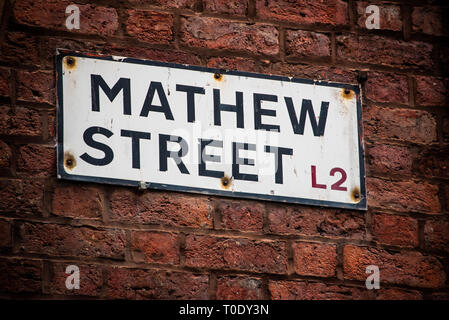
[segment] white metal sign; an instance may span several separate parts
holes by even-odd
[[[66,179],[100,182],[150,188],[204,193],[236,197],[359,209],[366,209],[365,175],[361,129],[360,86],[233,71],[229,71],[117,57],[103,57],[60,51],[57,56],[58,68],[58,177]]]

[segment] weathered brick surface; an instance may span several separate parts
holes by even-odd
[[[30,145],[25,145],[18,148],[17,161],[17,169],[21,174],[41,176],[56,176],[56,149],[53,147],[41,145],[29,144]]]
[[[382,288],[379,290],[368,290],[365,288],[340,285],[327,285],[323,283],[299,281],[269,281],[269,290],[272,299],[279,300],[351,300],[355,299],[360,300],[417,300],[422,299],[422,295],[419,291],[391,288]]]
[[[380,102],[398,103],[407,104],[409,100],[409,96],[408,83],[407,76],[388,73],[370,72],[368,75],[368,79],[365,84],[365,91],[364,93],[366,98],[373,101]]]
[[[171,42],[173,39],[173,16],[170,14],[156,11],[138,10],[129,10],[128,13],[129,17],[126,25],[126,29],[129,34],[139,40],[152,43],[161,43],[165,44]]]
[[[111,219],[124,222],[135,223],[156,224],[202,228],[212,228],[212,219],[211,212],[212,208],[209,201],[206,197],[162,192],[149,192],[139,195],[127,190],[118,190],[111,195]]]
[[[257,24],[249,25],[238,22],[230,22],[222,19],[212,18],[190,17],[181,19],[181,39],[186,46],[214,49],[223,49],[243,51],[260,54],[271,55],[276,55],[279,51],[279,45],[278,32],[276,28],[270,25]]]
[[[65,0],[61,1],[55,0],[39,0],[35,1],[25,0],[19,0],[14,2],[14,17],[19,23],[31,26],[60,30],[66,30],[65,23],[68,16],[65,12],[67,6],[74,3]],[[113,35],[118,28],[118,16],[116,10],[112,8],[108,8],[100,6],[76,4],[80,11],[80,30],[72,29],[71,32],[76,32],[92,34]]]
[[[293,251],[293,256],[295,272],[300,275],[313,276],[330,277],[335,276],[337,264],[337,258],[336,245],[330,244],[311,243],[301,242],[297,242],[292,245]]]
[[[6,107],[1,105],[0,110],[0,134],[6,135],[17,136],[34,136],[34,137],[42,135],[42,130],[40,117],[39,113],[35,110],[21,107],[15,108],[15,110]]]
[[[437,250],[442,251],[449,252],[449,221],[446,219],[434,219],[425,221],[424,230],[424,245],[427,250]]]
[[[297,208],[293,206],[281,207],[273,205],[267,206],[269,224],[268,225],[269,232],[280,234],[291,234],[313,236],[319,236],[335,238],[342,237],[350,239],[364,239],[365,235],[365,222],[363,214],[358,213],[347,210],[326,209],[316,208],[304,208],[306,207]]]
[[[254,72],[256,71],[255,66],[255,62],[251,59],[236,57],[238,58],[229,58],[213,57],[208,60],[207,65],[208,67],[213,68],[229,70],[236,70]]]
[[[66,268],[73,263],[67,262],[65,263],[53,263],[50,268],[50,278],[48,291],[52,294],[59,295],[79,295],[84,296],[99,297],[101,293],[101,289],[103,285],[102,267],[98,265],[88,264],[75,264],[79,269],[79,282],[80,288],[69,290],[66,286],[66,281],[70,274],[66,273]]]
[[[93,257],[102,257],[123,260],[124,256],[125,239],[124,232],[120,230],[99,230],[87,227],[73,227],[64,225],[50,224],[38,224],[24,223],[20,228],[20,249],[29,253],[36,253],[54,256]]]
[[[43,196],[44,198],[44,187],[43,183],[37,181],[29,180],[3,179],[0,182],[0,213],[10,214],[13,213],[22,215],[37,214],[41,214],[44,209]]]
[[[157,5],[158,6],[170,8],[189,9],[193,9],[195,8],[197,4],[197,0],[151,0],[151,4]],[[148,5],[149,1],[147,0],[129,0],[127,1],[133,5]]]
[[[401,31],[402,29],[401,10],[399,5],[393,5],[386,3],[382,3],[379,5],[377,4],[379,11],[379,28],[383,30]],[[357,17],[358,15],[357,23],[360,28],[367,29],[366,24],[367,18],[371,16],[372,12],[366,13],[366,8],[373,3],[364,1],[359,2],[359,0],[356,4],[357,8]]]
[[[329,57],[331,52],[330,45],[331,42],[329,36],[325,34],[306,31],[296,30],[286,30],[286,54],[301,57]]]
[[[12,153],[10,147],[5,142],[0,140],[0,168],[2,168],[9,167],[11,162]]]
[[[41,293],[42,269],[42,262],[37,260],[21,259],[12,259],[0,258],[0,292],[9,293]]]
[[[9,81],[10,73],[9,69],[5,68],[0,68],[0,96],[10,97],[10,88]]]
[[[262,300],[264,296],[263,297],[262,281],[260,278],[256,278],[240,276],[225,276],[217,278],[217,287],[216,298],[220,300]]]
[[[208,298],[208,276],[189,273],[171,272],[160,270],[128,269],[126,268],[109,268],[106,280],[107,287],[106,292],[106,296],[113,299],[201,299],[203,300]]]
[[[366,156],[367,171],[370,173],[384,173],[398,175],[411,175],[413,172],[413,163],[418,159],[413,148],[399,145],[378,144],[366,146],[367,151]]]
[[[56,101],[55,94],[55,77],[52,72],[38,71],[32,72],[22,71],[17,72],[17,98],[24,101],[31,102],[45,103],[55,105]]]
[[[393,109],[384,107],[372,106],[364,110],[364,128],[366,136],[370,138],[401,140],[413,143],[420,143],[427,144],[437,140],[436,120],[432,114],[426,111],[405,109]]]
[[[263,226],[263,216],[265,209],[263,204],[252,201],[243,201],[239,200],[237,201],[223,200],[218,202],[217,208],[221,215],[222,227],[226,229],[246,231],[261,231]]]
[[[439,36],[440,35],[447,34],[447,30],[445,30],[444,22],[443,22],[445,15],[446,17],[449,10],[436,7],[429,6],[425,7],[414,7],[411,15],[412,31],[416,32]]]
[[[150,263],[179,264],[179,242],[176,235],[168,233],[164,233],[144,231],[133,231],[131,234],[131,242],[130,247],[134,261],[139,262],[145,261]]]
[[[300,78],[323,80],[328,80],[349,83],[353,83],[357,82],[357,74],[354,70],[337,67],[322,66],[301,64],[292,64],[274,63],[270,63],[266,70],[269,73]]]
[[[203,268],[243,270],[256,272],[279,273],[285,273],[287,265],[287,254],[285,242],[279,241],[255,241],[242,238],[237,239],[231,238],[224,238],[208,236],[200,236],[190,235],[186,237],[185,252],[186,261],[185,262],[187,266]]]
[[[418,221],[415,219],[410,217],[387,214],[374,214],[372,220],[372,234],[375,241],[391,245],[416,247],[418,244]]]
[[[11,31],[6,34],[4,39],[0,46],[1,50],[0,61],[13,64],[14,65],[40,65],[39,51],[35,49],[39,48],[39,41],[36,37],[23,32]]]
[[[440,148],[431,148],[424,150],[420,150],[419,154],[416,158],[413,163],[413,170],[418,173],[425,177],[436,177],[449,178],[449,157],[447,156],[449,153],[449,147],[442,147]]]
[[[429,106],[443,106],[448,104],[448,96],[449,80],[445,79],[438,78],[432,77],[422,76],[416,78],[416,87],[417,93],[416,98],[416,102],[418,105]]]
[[[53,190],[52,199],[52,214],[59,216],[78,218],[97,219],[102,217],[102,213],[104,210],[104,198],[101,190],[95,187],[75,186],[66,185],[64,186],[58,186]]]
[[[388,283],[402,284],[415,287],[436,288],[443,286],[446,278],[441,262],[434,257],[424,255],[418,252],[413,252],[391,253],[385,250],[367,247],[361,247],[350,245],[344,247],[344,259],[343,263],[344,271],[344,278],[365,281],[367,276],[365,272],[368,265],[375,265],[379,267],[381,277],[383,282]]]
[[[432,56],[432,45],[424,42],[413,41],[407,42],[390,38],[377,36],[369,36],[341,35],[336,38],[337,42],[337,53],[339,58],[354,62],[362,63],[377,64],[387,66],[405,68],[419,68],[430,69],[434,64]]]
[[[8,221],[0,220],[0,247],[9,247],[11,244],[11,226],[9,222]]]
[[[297,24],[318,24],[341,25],[347,24],[349,20],[348,14],[347,3],[340,0],[332,0],[325,3],[308,0],[291,1],[285,0],[280,1],[272,0],[256,0],[256,11],[259,18],[263,19],[276,20],[294,23]]]
[[[441,211],[438,194],[439,190],[438,186],[436,185],[425,182],[403,181],[396,182],[375,178],[369,178],[367,181],[367,191],[368,205],[387,209],[391,209],[404,212],[414,211],[433,214]]]
[[[207,12],[226,14],[229,14],[235,16],[246,16],[248,9],[248,0],[202,0],[203,5],[203,9]]]

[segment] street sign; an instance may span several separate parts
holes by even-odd
[[[346,84],[235,71],[226,71],[201,67],[109,56],[94,56],[59,50],[57,58],[58,104],[58,178],[169,190],[345,208],[366,210],[365,174],[361,125],[361,103],[359,86]]]

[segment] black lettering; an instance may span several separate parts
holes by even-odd
[[[83,154],[79,157],[86,162],[92,165],[98,166],[102,166],[107,165],[112,162],[114,156],[111,148],[105,144],[101,143],[97,141],[93,140],[93,134],[101,134],[109,138],[114,134],[112,132],[102,127],[93,126],[86,129],[83,135],[84,142],[89,146],[93,148],[104,152],[104,157],[99,159],[93,157],[86,153]]]
[[[156,82],[152,81],[150,84],[140,115],[144,117],[148,117],[149,110],[150,111],[160,112],[164,113],[167,120],[175,120],[172,113],[164,90],[162,86],[161,82]],[[157,91],[159,99],[161,103],[161,106],[157,106],[152,104],[154,96],[154,93]]]
[[[276,125],[262,124],[262,116],[269,116],[276,117],[276,110],[268,109],[261,109],[261,101],[266,101],[277,102],[279,98],[275,95],[271,95],[256,93],[253,94],[254,100],[254,114],[255,130],[262,130],[280,132],[280,126]]]
[[[254,166],[255,163],[253,159],[244,158],[240,158],[239,154],[239,150],[247,150],[256,151],[256,145],[247,143],[240,143],[232,142],[233,150],[233,160],[232,169],[233,179],[237,180],[258,181],[258,176],[255,174],[250,174],[240,173],[240,165],[242,164],[252,166]]]
[[[176,84],[176,89],[177,91],[186,92],[187,94],[187,110],[188,122],[195,122],[195,102],[194,95],[197,94],[205,94],[205,89],[201,87],[192,86]]]
[[[221,111],[236,112],[237,122],[237,128],[244,128],[243,107],[243,93],[238,91],[236,93],[236,105],[222,104],[220,101],[220,89],[213,89],[214,109],[214,124],[220,126],[221,126]]]
[[[297,134],[303,135],[307,113],[309,114],[309,118],[312,126],[314,136],[323,136],[324,134],[327,117],[328,112],[329,102],[323,101],[322,100],[319,119],[318,125],[317,123],[311,100],[305,99],[302,100],[302,103],[299,123],[296,115],[294,108],[293,102],[291,97],[285,97],[285,100],[290,118],[292,125],[294,133]]]
[[[220,178],[224,176],[224,171],[206,170],[206,161],[218,163],[221,161],[221,157],[218,155],[214,155],[206,154],[205,149],[207,146],[223,148],[223,141],[218,140],[206,139],[199,139],[199,176],[207,176],[211,177]]]
[[[275,166],[276,170],[275,177],[275,183],[278,184],[283,184],[283,160],[282,156],[285,155],[293,155],[293,149],[280,147],[270,146],[265,145],[265,152],[269,153],[273,153],[275,157]]]
[[[121,136],[126,137],[130,137],[132,140],[132,167],[136,169],[140,169],[140,139],[145,139],[150,140],[152,135],[148,132],[143,132],[128,130],[121,130]]]
[[[101,75],[91,74],[91,93],[92,111],[100,112],[99,90],[100,86],[101,88],[111,102],[112,102],[121,90],[123,90],[123,113],[127,115],[131,115],[131,107],[130,84],[130,79],[126,78],[120,78],[111,89],[104,80]]]
[[[160,151],[159,156],[160,171],[167,171],[167,159],[170,158],[174,159],[181,173],[186,174],[190,174],[186,167],[181,158],[185,156],[188,152],[188,145],[186,141],[182,137],[178,136],[174,136],[162,134],[159,134],[159,147]],[[169,141],[178,143],[180,146],[180,150],[176,152],[167,150],[167,145]]]

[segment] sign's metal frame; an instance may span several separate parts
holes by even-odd
[[[326,81],[295,78],[284,76],[263,74],[230,70],[217,69],[205,67],[138,59],[134,58],[126,58],[120,59],[120,62],[125,63],[167,67],[205,72],[213,74],[218,73],[226,75],[232,75],[256,78],[261,78],[279,81],[292,82],[321,86],[334,87],[353,90],[355,94],[357,103],[357,109],[359,160],[360,177],[361,181],[360,190],[360,201],[355,203],[346,203],[331,201],[289,197],[263,194],[256,194],[241,192],[233,192],[203,188],[178,186],[165,184],[145,182],[143,186],[141,181],[97,177],[67,174],[64,168],[63,131],[63,96],[62,75],[63,57],[70,56],[84,58],[91,58],[104,60],[117,61],[116,57],[93,54],[84,54],[68,50],[61,49],[57,49],[56,62],[57,90],[57,174],[59,178],[77,181],[112,184],[117,185],[127,186],[184,192],[199,193],[204,194],[238,198],[243,198],[259,200],[267,200],[279,202],[352,209],[363,210],[367,210],[367,205],[365,180],[365,168],[363,138],[361,94],[361,90],[359,85],[339,83]]]

